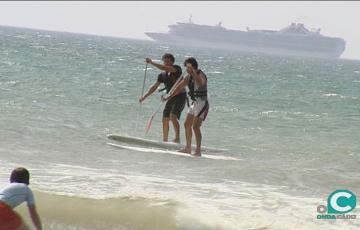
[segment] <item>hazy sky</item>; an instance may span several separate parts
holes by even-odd
[[[106,2],[102,1],[94,2],[12,2],[0,2],[0,25],[8,25],[43,29],[125,37],[129,38],[148,39],[144,32],[148,31],[159,32],[164,32],[168,31],[167,25],[180,21],[184,22],[188,20],[191,13],[195,23],[216,25],[220,20],[225,28],[246,30],[246,26],[255,29],[279,29],[286,26],[292,22],[302,22],[309,28],[320,28],[324,35],[343,37],[347,42],[346,50],[341,57],[355,59],[360,59],[360,32],[358,25],[360,21],[360,2],[285,2],[281,1],[275,2],[219,2],[189,2],[166,2],[162,1],[156,2],[147,1],[143,2],[138,1],[118,2]]]

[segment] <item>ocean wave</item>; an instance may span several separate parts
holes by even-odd
[[[43,221],[44,229],[52,229],[56,230],[61,229],[92,229],[97,230],[114,229],[170,229],[177,229],[175,202],[167,200],[159,200],[144,198],[125,197],[100,199],[85,198],[76,196],[60,195],[51,193],[35,192],[35,195],[37,203],[38,211]],[[31,221],[27,212],[25,204],[18,210],[30,226]]]
[[[254,187],[244,187],[236,192],[239,197],[239,203],[231,207],[219,205],[224,202],[235,201],[225,196],[219,197],[212,202],[204,199],[204,203],[189,208],[170,200],[164,200],[135,197],[124,197],[100,199],[96,199],[49,193],[35,192],[37,207],[45,229],[54,230],[71,230],[75,229],[98,230],[116,230],[141,229],[150,230],[154,229],[161,230],[170,230],[174,229],[189,230],[204,229],[208,230],[223,229],[231,230],[236,229],[251,229],[255,230],[272,229],[291,230],[300,229],[321,229],[325,228],[333,230],[341,228],[348,229],[358,229],[359,225],[345,222],[334,225],[330,223],[321,223],[316,220],[316,206],[324,202],[323,199],[299,197],[288,194],[279,193],[277,189],[265,185]],[[25,204],[16,210],[22,215],[26,223],[30,226],[31,222]],[[228,214],[219,214],[219,210],[231,209],[233,213],[227,223],[220,224],[219,219],[229,218]],[[213,203],[219,203],[218,209],[208,209]]]
[[[333,93],[325,93],[327,94],[322,94],[323,97],[334,97],[342,99],[356,99],[359,97],[351,96],[347,96],[339,94]]]
[[[218,71],[212,71],[208,72],[208,74],[224,74],[224,72]]]

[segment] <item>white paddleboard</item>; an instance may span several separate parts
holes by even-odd
[[[202,154],[201,157],[196,157],[196,156],[185,153],[183,153],[175,151],[160,149],[149,148],[141,147],[130,146],[126,145],[116,144],[108,142],[107,144],[111,146],[119,148],[124,149],[135,151],[143,152],[156,153],[165,153],[180,156],[196,158],[204,158],[218,160],[230,160],[234,161],[242,160],[237,158],[224,156],[212,155],[206,154]]]
[[[184,145],[171,142],[166,142],[150,140],[141,138],[122,135],[114,134],[111,134],[107,135],[108,139],[117,141],[122,142],[128,144],[134,144],[149,147],[164,148],[172,150],[177,150],[181,148],[184,148]],[[225,152],[229,151],[227,149],[215,148],[208,147],[204,146],[203,148],[202,146],[202,150],[206,152]],[[191,147],[195,148],[195,145]]]

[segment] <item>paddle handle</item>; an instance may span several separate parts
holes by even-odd
[[[184,79],[184,78],[182,75],[181,78],[180,76],[178,80],[177,78],[177,80],[168,93],[163,96],[168,96],[175,91],[176,88],[179,84],[182,79]]]
[[[146,63],[144,77],[143,82],[141,95],[140,96],[142,97],[144,93],[146,80],[147,74],[148,63]]]

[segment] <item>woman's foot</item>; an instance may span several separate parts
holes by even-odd
[[[193,156],[200,157],[201,157],[201,151],[200,150],[196,150],[194,154],[193,155]]]
[[[176,143],[180,144],[180,139],[178,138],[176,138],[172,141],[175,143]]]
[[[191,154],[191,148],[186,147],[184,148],[177,151],[179,152]]]

